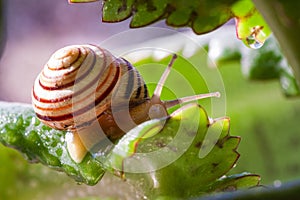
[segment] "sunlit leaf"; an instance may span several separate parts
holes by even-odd
[[[229,136],[229,122],[228,118],[219,119],[208,127],[210,123],[204,109],[196,104],[189,104],[182,107],[173,114],[169,118],[165,119],[148,121],[146,125],[142,124],[135,128],[122,138],[114,148],[107,160],[108,169],[126,179],[142,189],[149,198],[165,197],[172,198],[185,198],[202,195],[210,191],[221,191],[230,186],[236,189],[244,187],[255,186],[259,183],[259,178],[255,174],[255,178],[249,178],[249,183],[242,175],[225,179],[219,179],[232,168],[240,155],[236,151],[239,141],[238,137]],[[199,158],[199,151],[204,150],[208,147],[211,151]],[[161,124],[165,124],[161,130]],[[212,130],[207,132],[207,128]],[[148,173],[143,172],[143,170],[148,171]],[[213,137],[209,134],[215,134]]]
[[[271,32],[270,28],[264,20],[262,16],[257,10],[251,0],[241,0],[243,1],[238,1],[232,8],[233,13],[236,18],[236,22],[237,36],[248,46],[254,49],[260,48],[264,43],[266,39],[267,39]]]

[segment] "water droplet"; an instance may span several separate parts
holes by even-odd
[[[251,35],[247,37],[244,42],[246,43],[246,45],[253,49],[258,49],[262,47],[264,43],[264,42],[259,41],[255,36],[256,35]]]

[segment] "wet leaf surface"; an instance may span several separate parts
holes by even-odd
[[[66,174],[70,176],[78,182],[85,183],[89,185],[94,185],[100,180],[104,173],[101,163],[94,159],[89,155],[79,164],[74,162],[69,155],[66,148],[65,137],[65,132],[52,129],[44,125],[36,118],[32,108],[30,105],[24,104],[0,102],[0,142],[5,145],[16,149],[22,153],[28,161],[34,163],[39,162],[47,166],[56,170],[65,172]]]

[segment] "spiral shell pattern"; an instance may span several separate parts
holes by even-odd
[[[90,45],[73,45],[62,48],[54,53],[44,67],[42,71],[38,76],[34,84],[32,92],[32,100],[34,109],[38,118],[46,124],[54,128],[62,130],[74,130],[74,129],[87,126],[100,117],[111,105],[112,96],[119,102],[116,104],[133,105],[143,103],[148,97],[148,92],[144,82],[135,68],[127,61],[121,58],[116,58],[106,50],[96,46]]]

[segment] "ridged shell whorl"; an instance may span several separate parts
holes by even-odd
[[[129,94],[130,101],[142,102],[148,95],[147,90],[137,71],[127,61],[123,59],[116,58],[106,50],[96,46],[90,45],[74,45],[65,47],[55,52],[46,64],[36,80],[33,87],[32,98],[34,109],[38,118],[46,124],[57,129],[66,129],[71,130],[88,125],[101,115],[101,114],[110,107],[111,97],[115,88],[121,91],[118,96],[123,95],[125,98]],[[128,74],[128,78],[127,82],[131,81],[133,85],[137,85],[136,89],[131,86],[121,86],[120,81],[123,74]],[[125,89],[118,89],[118,87],[125,87]]]

